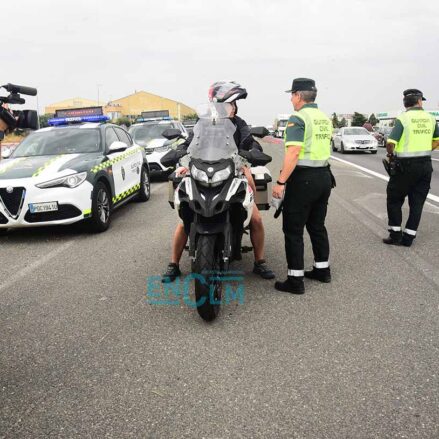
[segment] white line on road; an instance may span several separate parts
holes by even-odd
[[[45,264],[54,258],[58,255],[66,250],[73,245],[74,241],[70,241],[65,243],[56,249],[50,252],[43,257],[37,260],[33,263],[26,267],[22,269],[9,278],[6,282],[0,284],[0,291],[4,290],[8,288],[21,279],[39,267]]]
[[[0,292],[8,288],[18,281],[32,272],[41,266],[45,264],[54,258],[58,255],[66,250],[73,245],[74,241],[70,241],[65,243],[56,249],[50,252],[40,259],[39,259],[33,263],[17,272],[6,281],[0,285]],[[151,193],[153,193],[164,187],[165,183],[161,183],[151,189]]]
[[[433,161],[438,161],[439,163],[439,159],[432,158]]]
[[[362,166],[358,165],[346,160],[341,159],[337,157],[331,156],[331,158],[337,161],[347,164],[360,170],[371,175],[372,175],[385,181],[389,181],[389,177],[387,176],[371,170]],[[427,197],[427,199],[431,200],[437,203],[439,203],[439,196],[434,195],[430,193]]]

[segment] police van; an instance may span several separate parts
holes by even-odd
[[[143,148],[134,143],[130,135],[123,128],[107,122],[109,118],[103,114],[102,107],[91,107],[78,109],[58,110],[54,118],[49,120],[49,127],[33,132],[20,143],[12,153],[6,151],[0,164],[0,234],[4,234],[10,228],[68,224],[86,220],[91,230],[102,233],[109,228],[112,210],[133,199],[146,203],[150,196],[150,183],[148,162]]]

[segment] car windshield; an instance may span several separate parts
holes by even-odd
[[[20,157],[67,154],[88,153],[101,151],[100,129],[63,128],[59,128],[53,130],[36,132],[31,134],[20,143],[15,150],[12,157]]]
[[[234,140],[234,135],[236,128],[229,117],[231,108],[230,104],[222,103],[210,103],[199,108],[198,113],[199,119],[194,128],[194,137],[188,149],[188,153],[190,157],[208,161],[216,161],[227,158],[231,158],[238,150]]]
[[[348,136],[353,135],[370,135],[369,131],[364,128],[349,128],[344,130],[343,134]]]
[[[155,139],[163,139],[162,134],[165,130],[175,128],[171,123],[166,124],[148,124],[135,126],[131,127],[130,132],[135,142],[140,145],[146,145],[150,140]]]

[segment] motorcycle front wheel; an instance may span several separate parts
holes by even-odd
[[[195,278],[195,293],[197,304],[197,310],[201,318],[206,321],[213,321],[219,313],[220,309],[220,304],[222,293],[222,284],[219,279],[221,267],[219,244],[219,235],[199,235],[197,242],[196,258],[193,264],[193,272],[202,276],[200,279]]]

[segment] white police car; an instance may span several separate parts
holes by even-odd
[[[94,109],[63,110],[49,121],[51,127],[41,129],[32,133],[19,144],[9,157],[5,157],[0,163],[0,234],[11,228],[50,225],[69,224],[86,219],[93,231],[100,232],[104,231],[109,227],[112,210],[134,198],[140,201],[147,201],[150,196],[149,168],[144,149],[134,143],[128,133],[116,125],[104,123],[108,118],[102,115],[102,109],[98,110]]]
[[[184,142],[184,139],[169,141],[162,136],[163,132],[168,129],[177,129],[182,132],[184,138],[188,137],[187,131],[183,124],[167,117],[162,118],[146,119],[138,119],[139,123],[134,124],[130,127],[129,132],[137,144],[144,147],[146,152],[151,173],[157,175],[166,175],[171,173],[173,168],[167,168],[161,164],[161,159],[171,148],[175,148],[179,143]]]

